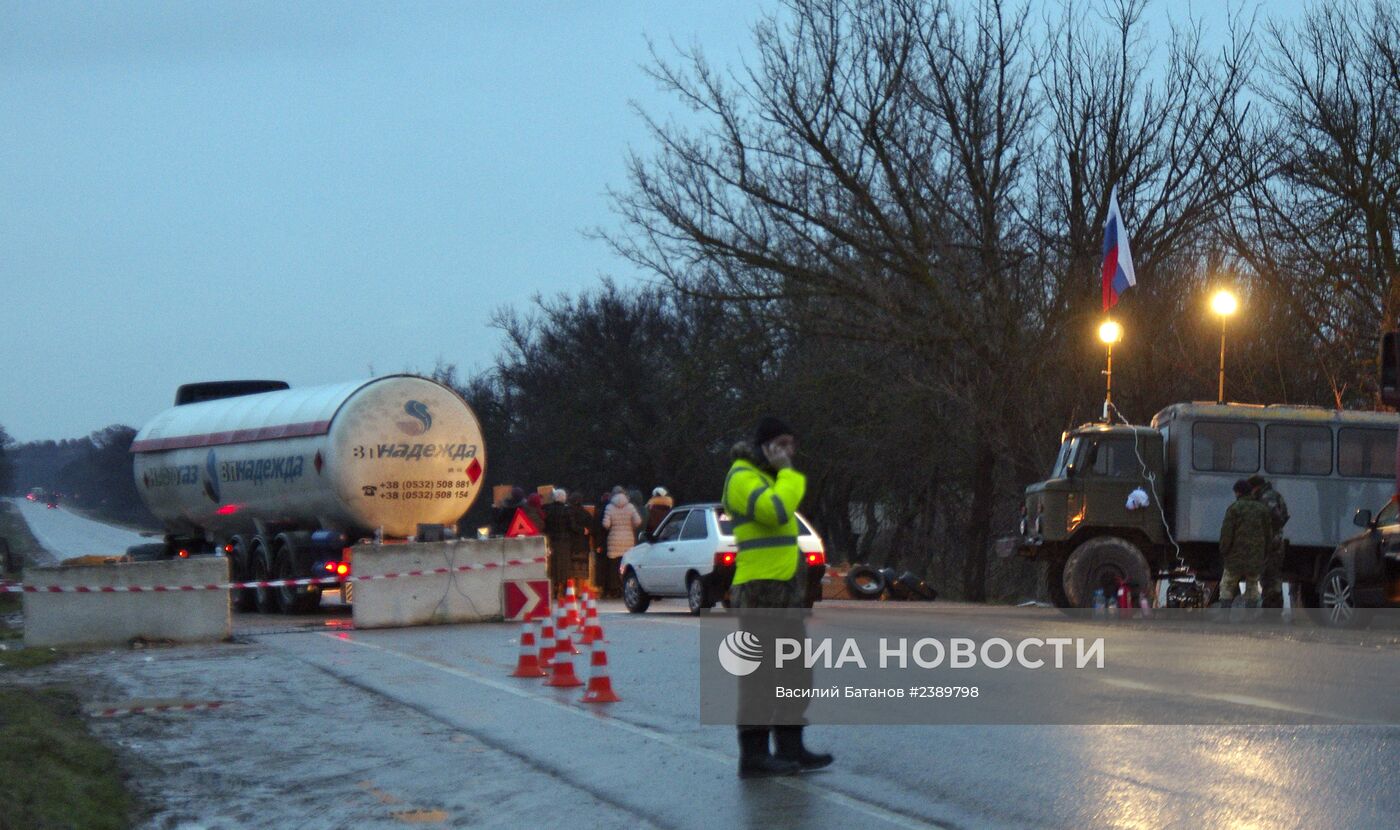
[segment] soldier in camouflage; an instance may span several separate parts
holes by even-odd
[[[1233,600],[1237,586],[1242,579],[1246,584],[1245,600],[1248,605],[1257,607],[1260,596],[1257,582],[1264,568],[1272,533],[1272,519],[1268,508],[1252,496],[1252,488],[1248,481],[1240,479],[1233,486],[1236,499],[1227,510],[1222,524],[1219,546],[1224,566],[1219,592],[1221,605],[1227,605]]]
[[[1287,504],[1281,495],[1264,476],[1256,474],[1248,479],[1254,497],[1268,508],[1271,518],[1271,532],[1269,546],[1260,580],[1263,606],[1269,608],[1283,608],[1282,569],[1286,547],[1282,531],[1289,518]]]

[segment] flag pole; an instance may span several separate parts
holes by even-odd
[[[1107,362],[1106,369],[1103,373],[1106,378],[1106,390],[1103,408],[1102,418],[1105,423],[1111,423],[1110,415],[1112,408],[1112,359],[1113,345],[1121,339],[1123,331],[1121,325],[1114,321],[1111,317],[1106,315],[1106,319],[1100,326],[1098,332],[1099,339],[1105,344],[1107,351]]]

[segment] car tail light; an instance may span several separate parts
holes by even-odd
[[[720,551],[715,554],[714,561],[715,567],[726,567],[734,565],[736,560],[736,552],[730,551]]]
[[[334,562],[328,562],[323,565],[325,571],[334,572],[338,563]]]
[[[179,549],[177,554],[179,558],[188,558],[190,554],[188,549]]]
[[[806,559],[809,566],[823,565],[825,562],[824,552],[820,551],[805,552]]]
[[[225,544],[223,547],[223,551],[227,554],[233,552],[233,544]]]
[[[342,576],[348,575],[351,569],[349,564],[343,562],[337,564],[335,568],[336,574]]]

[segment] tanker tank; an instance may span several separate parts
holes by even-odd
[[[229,388],[235,396],[209,400],[185,387],[176,400],[195,400],[159,413],[138,433],[132,445],[136,487],[154,515],[165,525],[169,552],[219,552],[230,556],[234,578],[306,577],[332,561],[344,546],[366,537],[406,538],[416,534],[420,525],[453,526],[469,508],[483,487],[486,460],[480,425],[470,406],[450,387],[417,375],[394,375],[333,385],[238,394],[239,384],[200,384],[195,392]],[[278,602],[259,591],[234,596],[237,604],[272,610]],[[287,606],[309,605],[302,590],[303,602],[285,596]]]

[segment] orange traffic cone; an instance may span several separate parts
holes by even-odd
[[[572,646],[568,639],[567,628],[557,627],[560,634],[556,640],[555,652],[553,660],[553,672],[544,685],[551,687],[572,687],[584,685],[578,678],[574,670]]]
[[[578,600],[573,579],[569,579],[566,584],[566,589],[562,604],[567,607],[567,611],[566,624],[570,627],[577,627],[579,618],[578,611]]]
[[[529,677],[536,678],[546,676],[547,672],[540,665],[537,645],[534,630],[534,623],[530,621],[525,621],[520,639],[520,648],[517,665],[514,672],[509,676],[516,677]]]
[[[591,656],[588,682],[581,702],[596,703],[620,702],[620,698],[614,692],[608,675],[606,654],[603,648],[595,646],[590,649]]]
[[[538,664],[542,671],[552,668],[552,661],[555,651],[554,646],[555,634],[553,622],[547,616],[542,624],[542,631],[538,649]]]
[[[577,601],[578,605],[578,614],[577,629],[580,635],[584,634],[586,626],[586,613],[591,594],[586,586],[579,589]],[[587,644],[585,640],[582,644]]]
[[[587,598],[582,638],[580,642],[584,645],[590,645],[595,642],[604,641],[604,636],[598,618],[596,601],[591,595]]]
[[[568,623],[566,614],[561,604],[554,626],[555,634],[555,656],[565,652],[572,654],[579,654],[580,652],[572,641],[571,629],[574,627]]]

